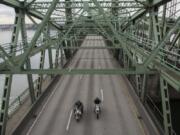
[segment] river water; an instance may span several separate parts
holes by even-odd
[[[14,75],[13,78],[12,83],[12,87],[11,92],[10,101],[12,101],[18,96],[27,88],[28,88],[27,77],[26,75]],[[0,44],[10,43],[11,39],[12,32],[10,31],[1,31],[0,29]],[[34,56],[31,59],[31,66],[34,70],[35,69],[39,67],[40,55],[41,54],[38,54]],[[3,90],[4,84],[5,75],[0,75],[0,97],[2,97]],[[45,62],[44,67],[47,68],[48,68],[49,63],[48,60],[47,53],[46,51],[45,58]],[[28,38],[32,38],[32,37],[34,33],[34,31],[32,30],[28,30],[27,32]],[[37,75],[33,75],[33,80],[36,80],[37,79]],[[53,50],[53,56],[54,58],[54,54],[55,54]],[[21,37],[21,36],[22,35],[18,36]],[[21,40],[21,39],[22,38],[18,39]]]

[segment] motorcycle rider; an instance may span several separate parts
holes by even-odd
[[[77,110],[75,109],[79,109],[83,115],[83,113],[84,107],[82,102],[79,100],[75,102],[74,107],[74,112]]]
[[[94,111],[96,115],[97,119],[99,119],[99,116],[101,112],[101,106],[100,108],[101,98],[100,100],[97,96],[94,101],[95,104]]]

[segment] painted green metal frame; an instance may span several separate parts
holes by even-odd
[[[14,8],[16,12],[15,24],[12,36],[12,42],[9,54],[5,49],[0,46],[0,54],[4,62],[0,63],[0,74],[6,74],[5,82],[4,86],[0,118],[0,134],[4,135],[7,121],[7,109],[9,104],[9,100],[11,88],[12,78],[14,74],[27,74],[32,103],[36,100],[34,87],[32,78],[32,74],[38,74],[39,76],[37,90],[39,94],[41,94],[41,90],[43,75],[45,74],[53,76],[59,74],[69,74],[73,75],[80,74],[123,75],[135,75],[137,78],[137,87],[140,99],[144,102],[146,93],[147,92],[146,83],[148,74],[154,74],[159,73],[160,75],[161,92],[164,118],[164,126],[165,134],[167,135],[171,134],[172,126],[170,116],[171,116],[169,103],[170,105],[169,95],[167,94],[168,88],[168,84],[174,87],[178,91],[180,91],[180,83],[179,81],[180,75],[179,71],[175,71],[160,61],[156,60],[161,48],[163,48],[173,33],[179,29],[180,23],[180,17],[167,34],[166,29],[166,25],[165,21],[166,17],[166,3],[171,0],[144,0],[143,3],[136,0],[134,5],[126,5],[124,1],[118,1],[114,0],[107,2],[110,5],[103,6],[104,1],[93,0],[86,2],[78,1],[82,4],[78,8],[75,1],[67,0],[63,2],[56,0],[51,1],[53,2],[37,2],[34,0],[30,3],[24,2],[19,2],[15,0],[3,0],[0,2]],[[100,49],[123,50],[123,59],[124,68],[120,69],[59,69],[59,50],[61,53],[61,68],[64,64],[64,55],[65,53],[66,59],[71,57],[74,52],[74,51],[81,49]],[[132,39],[125,34],[131,26],[135,24],[140,19],[144,19],[149,12],[148,24],[148,38],[156,41],[156,46],[150,53],[146,53],[143,49],[135,45],[136,41]],[[112,42],[112,46],[100,47],[82,47],[76,43],[79,40],[77,36],[88,32],[92,26],[94,28],[90,30],[96,33],[100,33],[110,41]],[[31,17],[31,21],[35,17],[43,21],[38,26],[34,36],[30,43],[28,43],[25,25],[25,14]],[[39,69],[31,69],[30,57],[41,52],[41,55]],[[65,25],[63,26],[57,23],[55,17],[58,7],[64,9],[64,19]],[[21,29],[24,49],[24,53],[16,56],[16,51],[19,33]],[[121,9],[125,11],[122,14],[131,14],[123,8],[127,7],[130,9],[135,8],[140,9],[136,13],[134,9],[129,18],[123,19],[119,17]],[[36,47],[36,43],[42,32],[46,38],[41,46]],[[48,51],[49,63],[49,69],[44,69],[45,53],[46,49]],[[50,32],[51,26],[57,30],[59,34],[56,38],[50,38]],[[160,21],[158,14],[158,7],[164,4],[162,19]],[[143,55],[143,63],[140,64],[133,58],[140,55]],[[52,50],[56,48],[55,66],[53,62]],[[174,40],[173,45],[178,40],[180,33]],[[74,14],[72,10],[81,9]],[[152,65],[154,65],[156,70],[151,70]],[[42,7],[34,7],[41,3]],[[87,4],[94,3],[94,7]],[[112,10],[103,10],[109,8]],[[138,25],[137,29],[141,29]],[[45,10],[45,15],[42,11]],[[81,31],[78,34],[77,30]],[[84,13],[87,12],[88,16]],[[172,72],[166,72],[167,70]]]
[[[6,75],[5,77],[5,81],[4,86],[2,100],[1,104],[0,117],[0,134],[3,135],[5,134],[7,121],[8,115],[8,109],[10,97],[11,87],[13,76],[11,73],[10,75]],[[11,47],[12,57],[16,55],[15,50],[14,52],[14,48],[16,48],[16,45],[18,41],[19,32],[20,28],[21,16],[18,10],[17,9],[15,10],[16,14],[14,24],[15,24],[13,30],[11,41],[12,41]]]
[[[131,69],[123,69],[119,68],[121,69],[31,69],[27,70],[29,69],[25,69],[18,71],[4,71],[0,73],[1,74],[105,74],[103,75],[109,74],[120,75],[120,74],[122,75],[135,74],[133,75],[138,74],[154,74],[158,72],[156,71],[141,70]]]

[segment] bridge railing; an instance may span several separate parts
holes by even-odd
[[[23,46],[23,42],[22,41],[18,41],[17,46],[14,48],[11,48],[12,44],[13,43],[0,44],[2,45],[0,45],[9,56],[11,56],[12,53],[15,52],[17,56],[18,55],[23,54],[25,49],[28,48]],[[36,43],[35,47],[36,46],[37,47],[41,46],[44,42],[43,43],[42,39],[39,39]],[[0,51],[0,63],[3,63],[4,62],[3,55],[2,57],[3,53],[1,49]],[[29,44],[31,40],[28,40],[28,42]],[[14,51],[11,52],[10,50],[12,49]]]
[[[160,50],[157,56],[156,57],[156,61],[157,59],[159,63],[164,65],[169,68],[171,68],[171,69],[176,71],[180,71],[180,53],[179,55],[180,48],[178,51],[178,49],[170,51],[169,52],[167,48],[160,48]],[[133,45],[134,45],[144,50],[143,51],[143,52],[149,55],[151,54],[157,45],[154,41],[147,39],[143,39],[135,35],[131,34],[127,33],[129,34],[125,34],[126,37],[132,41]]]
[[[9,104],[8,112],[8,116],[11,117],[12,116],[15,111],[16,113],[16,111],[25,101],[28,97],[29,95],[29,88],[26,89],[17,97]],[[36,90],[38,80],[37,78],[34,82],[34,87]],[[47,79],[48,81],[48,76],[45,76],[43,79],[44,83]]]
[[[0,45],[9,56],[10,56],[12,55],[10,54],[15,52],[17,56],[18,55],[23,54],[25,49],[29,46],[25,47],[23,44],[23,41],[21,40],[20,39],[14,48],[11,47],[15,46],[11,43],[0,44]],[[38,47],[44,44],[45,40],[44,42],[42,37],[40,37],[37,41],[35,47]],[[1,49],[0,50],[0,63],[4,62],[3,55],[2,57],[3,53]],[[58,34],[51,34],[50,37],[50,39],[54,39],[58,38]],[[28,38],[28,44],[31,42],[32,38]],[[11,51],[12,49],[12,53]]]
[[[8,116],[11,117],[12,116],[15,111],[16,113],[16,111],[24,102],[28,97],[29,95],[29,88],[26,89],[17,97],[11,102],[10,102],[8,110]],[[42,84],[47,82],[45,81],[48,81],[49,77],[49,76],[44,75],[46,76],[43,77]],[[36,92],[37,89],[38,79],[36,79],[33,84]],[[61,58],[58,59],[61,60]],[[52,64],[55,65],[55,63]]]
[[[8,113],[9,117],[13,115],[12,114],[19,108],[19,105],[20,107],[25,100],[26,100],[29,95],[29,88],[28,88],[22,92],[16,99],[11,102],[8,109]]]
[[[163,125],[163,114],[157,106],[153,100],[149,95],[145,96],[147,97],[148,105],[152,110],[153,112],[157,117],[159,119],[160,125]],[[173,128],[171,132],[173,132],[170,134],[174,135],[177,135],[174,129]]]

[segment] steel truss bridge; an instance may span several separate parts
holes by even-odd
[[[5,134],[8,117],[8,112],[11,89],[13,75],[18,74],[26,74],[29,87],[29,91],[32,107],[40,100],[43,94],[42,89],[43,75],[51,76],[52,80],[58,75],[122,75],[127,77],[133,86],[138,100],[142,105],[146,106],[149,101],[149,93],[151,92],[148,84],[152,81],[148,78],[159,78],[155,81],[158,85],[155,91],[159,94],[158,99],[162,104],[161,110],[162,116],[162,121],[158,122],[155,115],[152,115],[156,124],[154,125],[160,125],[159,129],[163,135],[171,135],[175,134],[171,118],[172,114],[170,103],[172,98],[171,92],[179,92],[180,90],[180,19],[179,12],[180,0],[1,0],[0,3],[8,6],[14,8],[15,14],[14,23],[12,32],[11,43],[0,45],[0,74],[5,74],[5,78],[0,116],[0,134],[3,135]],[[86,50],[108,50],[114,58],[122,65],[117,68],[84,68],[83,66],[79,68],[65,68],[71,62],[77,53]],[[27,39],[26,17],[30,19],[37,27],[35,33],[31,39]],[[31,58],[39,53],[39,66],[36,70],[31,68]],[[46,51],[48,55],[48,68],[44,68],[45,56]],[[35,86],[33,79],[34,74],[38,74],[38,79]],[[98,41],[103,41],[105,45],[97,45]],[[94,43],[94,45],[90,44],[82,45],[89,41]],[[19,41],[20,34],[22,37],[22,41]]]

